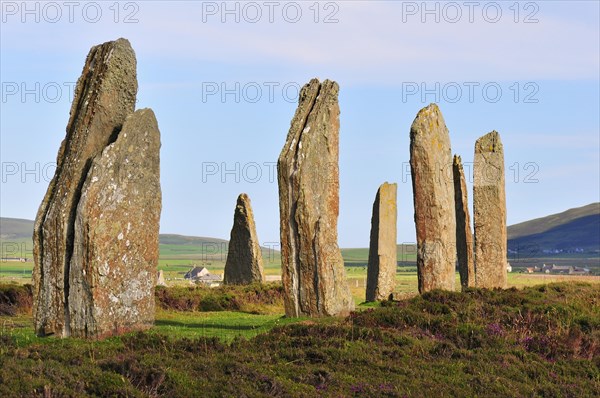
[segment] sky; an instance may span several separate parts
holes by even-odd
[[[161,131],[162,232],[229,239],[237,195],[245,191],[251,199],[260,242],[271,245],[279,240],[279,218],[276,164],[296,108],[298,89],[313,77],[338,81],[340,88],[340,209],[338,229],[340,247],[368,247],[372,206],[378,186],[386,181],[398,183],[398,243],[415,243],[414,213],[409,163],[409,130],[418,110],[433,102],[438,103],[450,132],[452,151],[463,158],[472,203],[472,164],[475,139],[493,130],[499,131],[505,148],[507,219],[509,225],[600,201],[600,6],[598,1],[471,2],[349,1],[283,1],[229,2],[173,1],[43,2],[1,1],[0,50],[1,109],[0,114],[0,153],[2,169],[0,216],[34,219],[53,173],[60,142],[64,139],[73,90],[91,46],[125,36],[136,51],[139,90],[137,108],[153,108]]]

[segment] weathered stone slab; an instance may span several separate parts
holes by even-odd
[[[390,184],[386,182],[379,187],[373,206],[368,264],[368,269],[366,295],[366,301],[386,300],[393,292],[396,285],[395,280],[397,264],[397,184]]]
[[[452,174],[452,158],[449,133],[442,115],[437,105],[432,104],[419,111],[411,127],[410,159],[412,180],[417,241],[417,264],[419,293],[435,289],[454,290],[456,250],[455,240],[456,228],[455,223],[454,190]]]
[[[337,242],[337,224],[339,209],[339,123],[338,84],[327,79],[322,83],[313,78],[300,92],[299,103],[284,146],[278,160],[278,178],[280,209],[282,276],[285,293],[284,299],[286,315],[295,317],[303,315],[314,316],[346,314],[355,307],[346,279],[343,261]]]
[[[62,143],[57,156],[57,169],[37,214],[34,228],[33,245],[35,266],[33,271],[34,299],[33,313],[36,333],[40,335],[55,334],[61,336],[69,336],[69,285],[70,263],[73,252],[75,218],[82,187],[93,159],[110,143],[114,141],[126,118],[134,110],[137,88],[135,55],[128,41],[123,39],[93,47],[89,53],[76,87],[65,139]]]
[[[160,134],[154,113],[149,109],[141,109],[128,117],[116,141],[108,146],[93,161],[82,189],[76,213],[73,255],[70,264],[68,301],[70,318],[70,332],[72,336],[98,338],[133,330],[142,330],[153,325],[155,310],[154,292],[159,253],[159,226],[161,210],[160,163]]]
[[[234,222],[231,232],[228,250],[228,254],[224,271],[224,284],[250,284],[256,282],[261,283],[265,280],[264,276],[262,255],[257,233],[252,209],[250,199],[247,194],[243,193],[238,196],[234,217]]]
[[[473,235],[471,229],[466,181],[462,162],[460,156],[455,155],[453,161],[453,169],[456,219],[456,239],[458,266],[460,276],[461,286],[463,289],[475,286],[474,256],[473,253]]]
[[[474,226],[475,278],[477,287],[486,288],[505,288],[507,281],[507,243],[504,159],[503,146],[498,132],[493,131],[477,139],[475,146],[474,169]]]

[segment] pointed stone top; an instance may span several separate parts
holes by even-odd
[[[436,113],[434,114],[441,114],[441,112],[437,104],[436,103],[432,103],[427,106],[423,108],[418,112],[417,117],[424,115]]]
[[[240,193],[237,199],[237,201],[236,206],[238,210],[236,211],[242,212],[247,217],[252,217],[252,218],[251,222],[254,223],[251,204],[251,201],[249,197],[246,193]]]
[[[339,86],[337,82],[327,79],[321,82],[317,78],[313,78],[301,88],[298,101],[300,105],[307,101],[314,102],[324,94],[332,94],[336,98],[339,91]]]
[[[114,42],[117,44],[126,44],[130,46],[132,46],[131,45],[128,39],[122,37],[117,39]]]
[[[337,96],[339,90],[339,86],[337,82],[330,80],[326,79],[321,83],[318,78],[313,78],[306,84],[302,88],[300,92],[299,99],[299,103],[303,102],[309,98],[314,98],[311,94],[318,95],[325,93],[331,94]]]
[[[124,38],[120,38],[113,41],[108,41],[104,43],[92,46],[89,53],[90,55],[94,54],[98,51],[102,51],[103,49],[110,50],[105,53],[107,55],[103,62],[108,63],[116,54],[120,55],[116,58],[126,57],[135,59],[135,52],[132,47],[130,42]],[[91,65],[92,68],[95,65]]]
[[[149,153],[155,154],[159,152],[161,146],[160,139],[160,133],[157,120],[152,109],[148,108],[142,108],[128,115],[125,121],[123,129],[123,133],[118,135],[116,141],[108,146],[103,152],[106,157],[107,153],[107,149],[115,147],[119,148],[114,156],[125,159],[131,156],[132,152],[149,151]],[[158,159],[150,165],[157,167],[159,163]],[[143,155],[144,159],[148,156]]]
[[[501,135],[495,130],[481,137],[476,141],[475,148],[475,152],[477,153],[494,152],[503,153],[503,147],[500,136]]]
[[[453,159],[453,165],[458,165],[462,164],[462,160],[460,155],[454,154]]]
[[[249,196],[245,193],[240,193],[237,199],[237,204],[240,205],[250,202],[250,200]]]
[[[314,145],[323,145],[322,135],[314,133],[322,128],[327,132],[326,135],[330,135],[328,132],[332,125],[335,131],[339,130],[339,110],[338,99],[339,87],[337,83],[330,80],[326,80],[322,83],[316,78],[303,86],[299,94],[298,107],[292,120],[285,144],[280,154],[278,162],[282,164],[286,162],[286,157],[297,159],[301,162],[303,157],[302,152],[313,152],[307,148],[314,141]],[[338,145],[336,139],[335,141],[328,145]]]
[[[314,78],[313,78],[304,86],[321,85],[333,85],[337,87],[339,87],[337,83],[335,81],[327,79],[323,80],[322,84],[318,77],[317,79],[316,77]]]
[[[442,128],[447,130],[443,116],[437,104],[433,103],[425,107],[420,110],[415,118],[411,127],[411,138],[417,135],[428,134],[435,129],[442,127]]]
[[[437,104],[433,103],[432,103],[427,106],[421,109],[417,114],[416,119],[425,118],[437,118],[441,116],[441,111]]]
[[[118,46],[122,46],[132,48],[131,44],[128,39],[122,37],[115,40],[105,42],[101,44],[94,46],[94,47],[110,45]]]

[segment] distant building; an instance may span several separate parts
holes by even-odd
[[[198,266],[193,268],[185,274],[184,278],[190,281],[191,284],[201,284],[210,287],[216,287],[221,285],[222,281],[222,275],[218,274],[211,274],[206,267],[200,267]]]
[[[207,268],[203,267],[199,267],[198,266],[194,267],[184,275],[184,278],[190,280],[195,280],[199,278],[210,274],[210,273]]]
[[[554,264],[550,265],[543,264],[542,271],[547,274],[570,275],[589,275],[591,271],[587,268],[585,268],[570,266],[558,266]]]
[[[196,284],[202,284],[209,287],[217,287],[221,285],[222,281],[222,275],[217,275],[209,274],[198,278],[194,280]]]
[[[506,268],[508,273],[511,273],[512,271],[512,267],[510,263],[508,262],[507,261],[507,266]]]
[[[541,271],[547,274],[569,274],[573,271],[573,267],[571,266],[558,266],[554,264],[550,265],[545,265],[545,263]]]
[[[573,275],[590,275],[591,272],[589,268],[574,267],[572,274]]]
[[[2,257],[4,258],[0,258],[0,262],[28,262],[28,260],[27,258],[19,257]]]

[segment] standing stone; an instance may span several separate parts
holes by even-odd
[[[65,138],[58,152],[56,171],[37,214],[34,227],[33,246],[35,264],[33,272],[34,296],[33,312],[36,334],[41,335],[55,334],[61,336],[69,336],[69,314],[68,307],[70,262],[73,252],[75,217],[81,190],[92,161],[110,142],[114,141],[126,118],[134,110],[137,88],[135,55],[128,41],[123,39],[96,46],[91,49],[76,87]]]
[[[386,182],[379,187],[373,206],[368,264],[368,269],[366,295],[366,301],[386,300],[396,287],[397,249],[397,184],[390,184]]]
[[[411,127],[410,158],[413,192],[417,241],[417,256],[418,286],[421,293],[435,289],[454,290],[456,250],[455,239],[456,235],[453,180],[451,172],[452,158],[449,133],[438,105],[432,104],[419,111]]]
[[[126,39],[121,39],[91,48],[76,88],[65,139],[59,149],[56,172],[39,209],[34,227],[34,321],[36,333],[41,336],[50,335],[99,338],[124,331],[148,328],[154,321],[154,290],[158,257],[158,230],[161,207],[159,172],[160,135],[154,114],[149,108],[134,113],[137,89],[135,53]]]
[[[476,286],[483,288],[505,288],[507,281],[507,245],[504,161],[503,146],[498,132],[493,131],[477,139],[475,146],[474,169],[474,197],[475,273]]]
[[[69,282],[70,286],[68,301],[69,305],[71,335],[79,337],[103,337],[128,331],[146,329],[154,324],[155,303],[154,292],[159,252],[159,227],[161,208],[160,172],[159,167],[160,135],[154,112],[148,108],[137,111],[128,117],[117,139],[93,160],[82,190],[76,214],[74,248],[70,266]]]
[[[157,277],[156,286],[160,286],[165,287],[167,286],[165,279],[163,270],[159,270],[157,274]]]
[[[224,284],[248,284],[256,282],[264,282],[263,262],[258,238],[257,237],[253,213],[250,200],[247,194],[243,193],[238,196],[234,217],[234,223],[231,232],[227,258],[224,271]]]
[[[299,97],[299,105],[294,116],[286,141],[278,160],[278,182],[279,188],[282,277],[285,293],[284,300],[286,315],[294,317],[303,315],[317,316],[346,314],[354,308],[354,303],[347,283],[343,260],[337,242],[337,224],[339,209],[339,125],[338,84],[327,79],[322,84],[314,78],[302,88]]]
[[[456,227],[456,239],[458,266],[460,277],[461,285],[463,289],[475,286],[475,278],[473,252],[473,239],[470,222],[466,181],[460,156],[454,155],[453,164],[454,191],[455,197]]]

